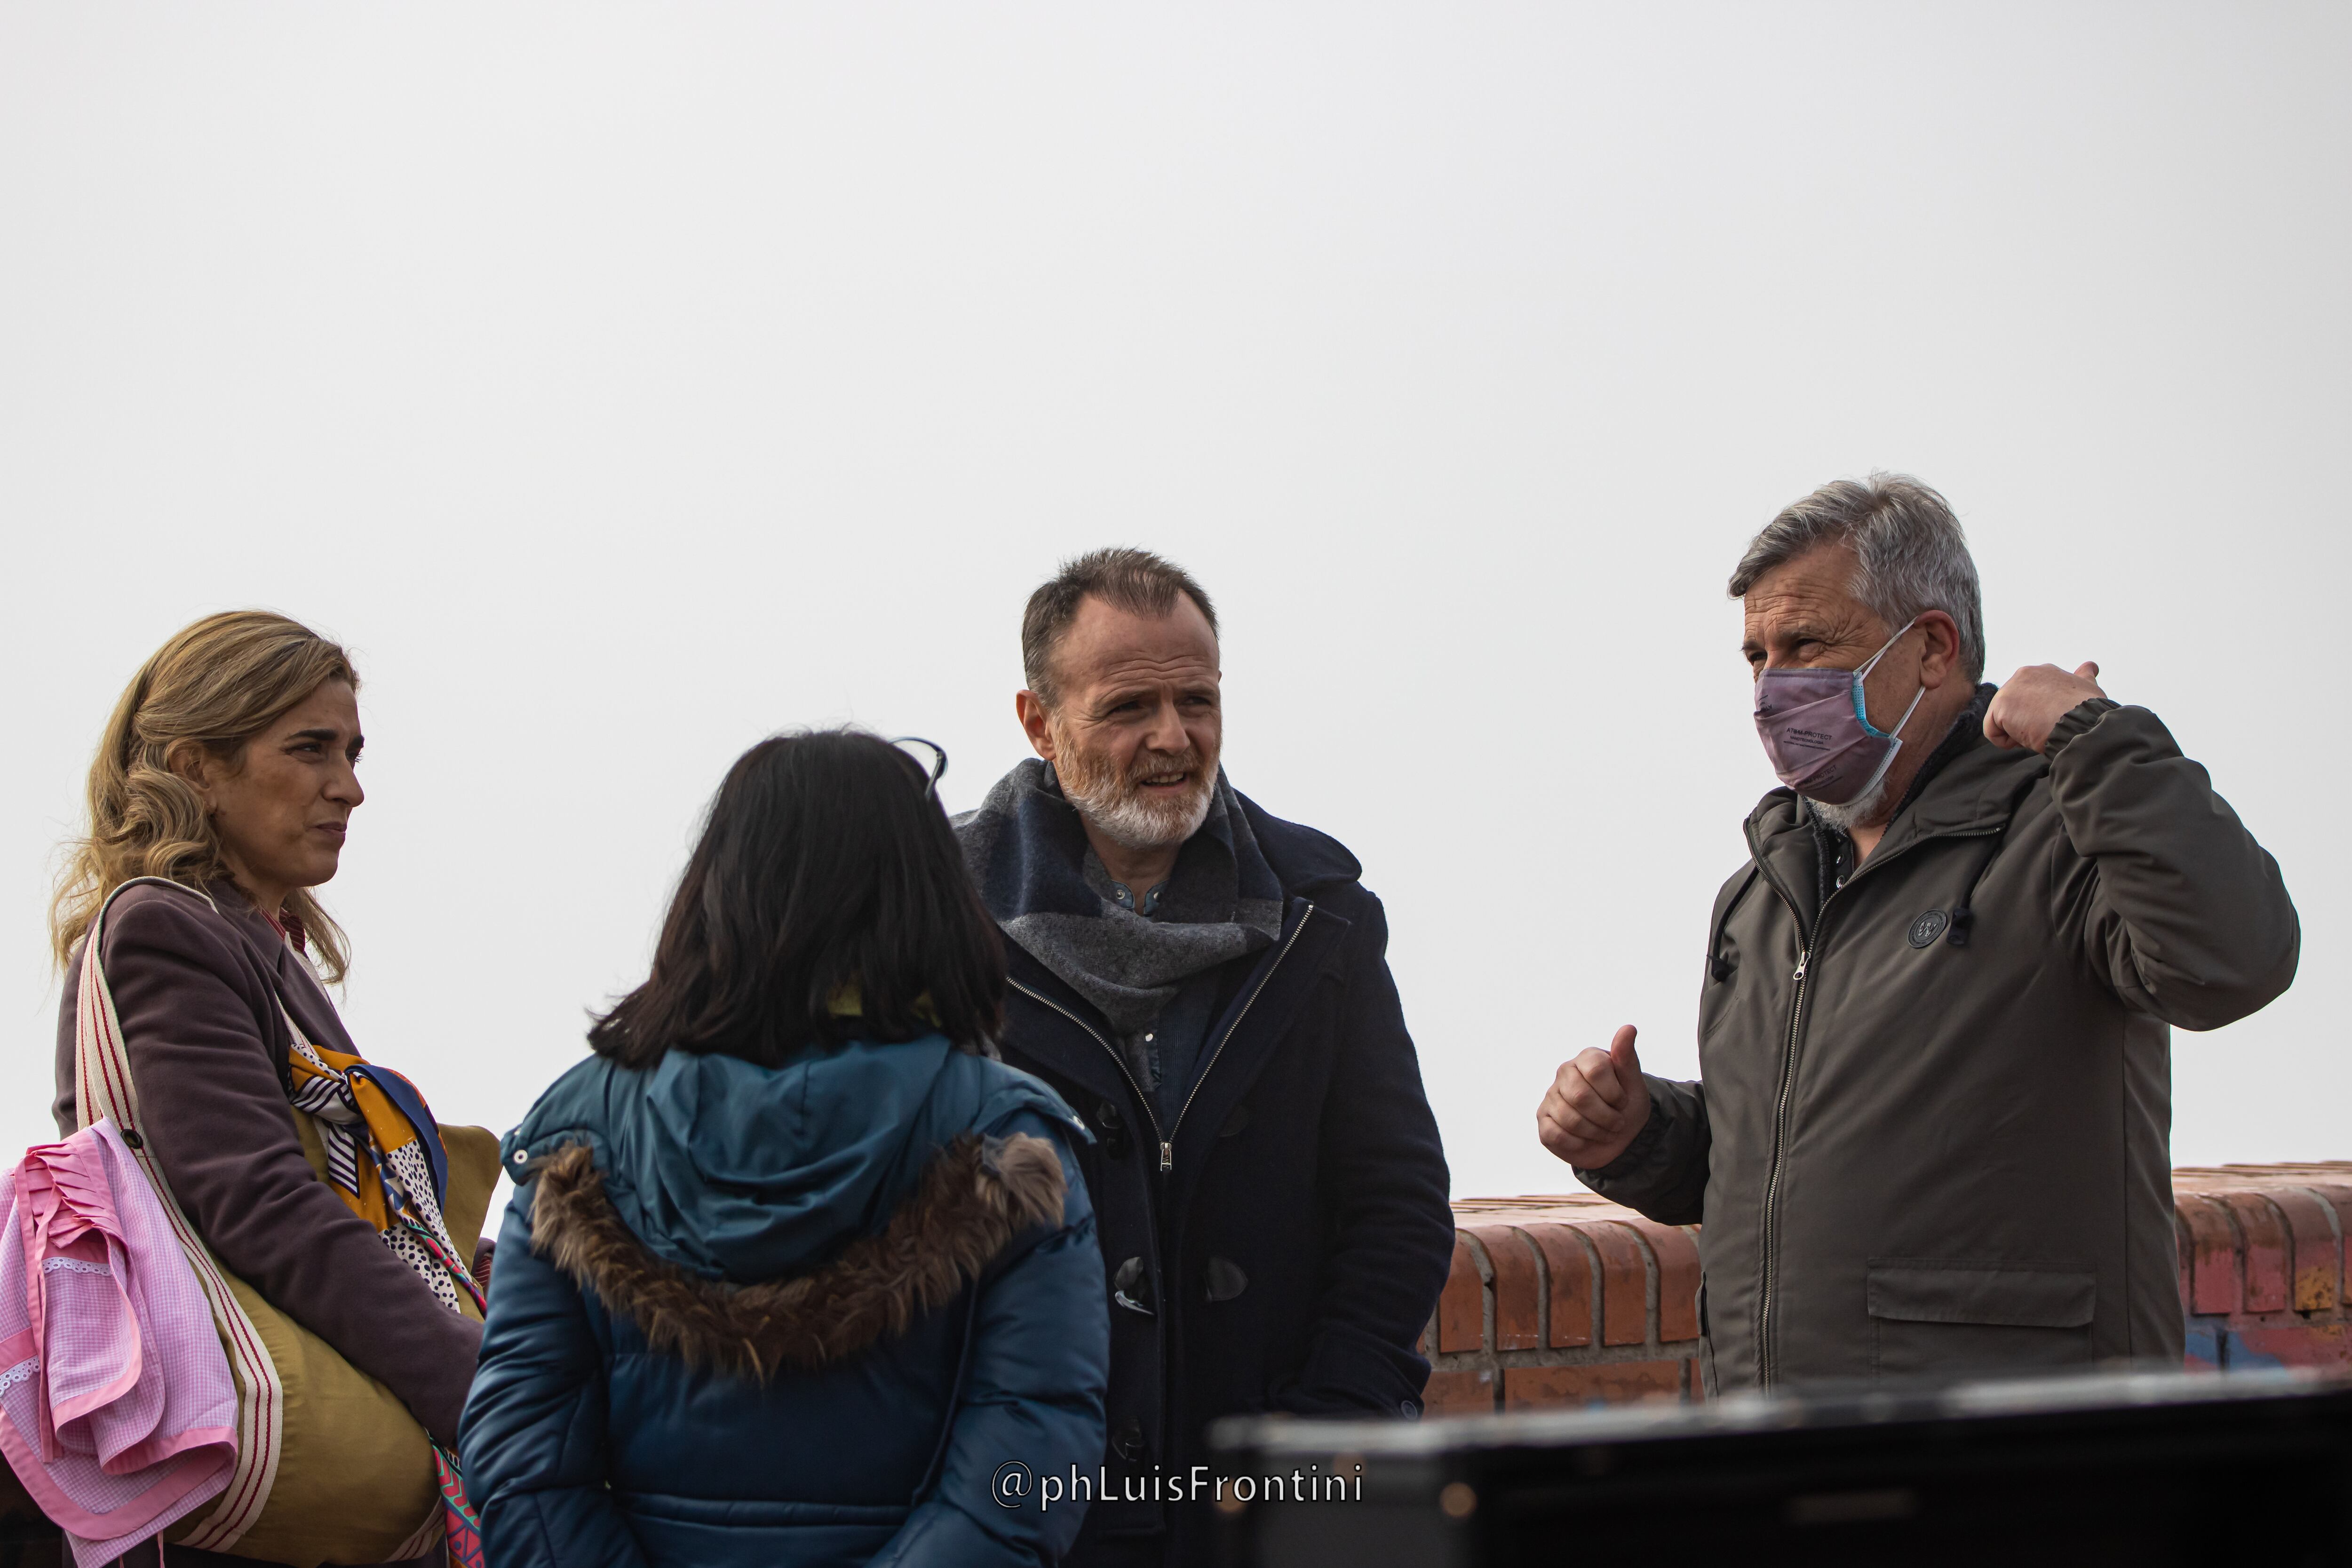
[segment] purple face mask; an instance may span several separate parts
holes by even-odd
[[[1924,697],[1924,685],[1892,731],[1879,731],[1867,720],[1864,679],[1886,651],[1916,624],[1915,620],[1903,628],[1857,669],[1791,668],[1764,670],[1755,680],[1755,721],[1766,752],[1780,782],[1810,799],[1836,806],[1864,797],[1881,781],[1901,746],[1899,733]]]

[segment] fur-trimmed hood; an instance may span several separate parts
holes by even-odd
[[[1000,1139],[1015,1119],[1032,1112],[1075,1142],[1089,1134],[1045,1084],[1002,1063],[954,1050],[938,1035],[905,1044],[855,1043],[770,1069],[732,1057],[674,1052],[654,1069],[632,1070],[593,1057],[558,1079],[504,1143],[505,1168],[520,1183],[534,1182],[534,1234],[555,1223],[572,1260],[563,1264],[602,1292],[667,1268],[681,1278],[742,1289],[800,1279],[848,1256],[853,1244],[919,1235],[924,1251],[943,1245],[965,1258],[993,1222],[1042,1211],[1040,1155],[1055,1152],[1042,1139],[1036,1151],[1008,1155]],[[646,1270],[625,1263],[595,1218],[607,1214],[645,1257]],[[569,1149],[588,1151],[563,1162],[566,1174],[547,1181]]]
[[[737,1286],[703,1279],[653,1256],[622,1223],[583,1145],[568,1147],[539,1173],[533,1202],[533,1248],[642,1330],[655,1350],[680,1355],[690,1366],[716,1368],[764,1380],[779,1371],[814,1371],[902,1332],[919,1316],[945,1305],[1025,1229],[1062,1225],[1066,1187],[1059,1153],[1045,1138],[1018,1133],[997,1139],[966,1133],[934,1155],[913,1194],[900,1205],[881,1234],[858,1237],[816,1268],[782,1279]]]

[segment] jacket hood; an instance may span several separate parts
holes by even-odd
[[[559,1079],[504,1143],[508,1172],[526,1180],[570,1146],[586,1145],[606,1199],[628,1230],[656,1258],[702,1278],[754,1283],[804,1270],[854,1238],[879,1235],[942,1148],[966,1132],[989,1137],[1025,1110],[1087,1136],[1083,1126],[1049,1088],[1024,1072],[953,1048],[937,1034],[912,1042],[884,1045],[856,1042],[770,1069],[727,1055],[672,1051],[653,1069],[629,1069],[593,1057]]]
[[[1288,895],[1302,895],[1338,884],[1356,883],[1361,877],[1361,864],[1340,842],[1316,829],[1274,816],[1244,795],[1239,801],[1264,855]]]
[[[937,1310],[973,1282],[1024,1232],[1065,1224],[1066,1175],[1048,1139],[1016,1132],[1002,1139],[963,1134],[929,1163],[917,1193],[897,1209],[881,1235],[857,1237],[824,1264],[788,1278],[741,1286],[704,1279],[652,1254],[621,1221],[583,1145],[565,1147],[539,1174],[532,1209],[533,1249],[639,1326],[655,1350],[679,1355],[692,1367],[712,1367],[765,1381],[781,1370],[810,1371],[840,1362],[908,1329],[918,1316]]]

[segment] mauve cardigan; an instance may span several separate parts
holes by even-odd
[[[117,897],[105,919],[103,960],[138,1090],[145,1137],[184,1210],[224,1266],[400,1397],[436,1442],[452,1450],[477,1358],[482,1325],[440,1306],[424,1281],[317,1175],[302,1152],[282,1078],[290,1045],[278,998],[313,1043],[357,1055],[326,993],[265,917],[227,883],[211,889],[217,911],[191,892],[152,885],[133,887]],[[79,952],[67,974],[58,1024],[55,1113],[61,1136],[76,1130],[74,1056]]]

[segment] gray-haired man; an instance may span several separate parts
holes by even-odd
[[[1722,887],[1710,918],[1699,1021],[1701,1080],[1672,1083],[1639,1072],[1632,1030],[1562,1066],[1538,1114],[1540,1138],[1592,1188],[1667,1223],[1703,1222],[1701,1316],[1710,1387],[1771,1386],[1803,1378],[2055,1368],[2120,1357],[2179,1363],[2183,1343],[2168,1176],[2169,1026],[2210,1029],[2260,1009],[2293,980],[2300,930],[2277,868],[2151,712],[2106,699],[2095,666],[2024,668],[2001,688],[1977,685],[1984,655],[1977,578],[1959,527],[1940,496],[1912,479],[1879,475],[1828,486],[1783,510],[1751,543],[1729,586],[1743,600],[1759,731],[1785,787],[1769,793],[1745,825],[1751,859]]]

